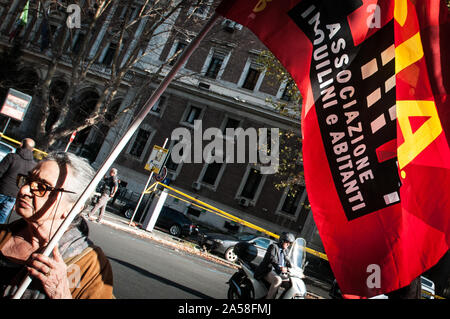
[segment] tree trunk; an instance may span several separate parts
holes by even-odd
[[[49,64],[46,77],[42,84],[38,87],[39,95],[41,101],[39,116],[37,120],[37,124],[34,135],[36,140],[37,146],[44,150],[48,149],[48,144],[46,140],[46,130],[45,130],[47,119],[49,114],[50,106],[49,100],[51,83],[57,69],[57,62],[54,58]]]

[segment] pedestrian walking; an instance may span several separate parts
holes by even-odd
[[[17,149],[16,153],[8,153],[0,163],[0,224],[5,224],[14,206],[16,200],[16,196],[19,190],[16,181],[18,174],[26,175],[36,164],[33,157],[33,149],[35,146],[34,140],[30,138],[25,138],[21,143],[20,148]]]
[[[118,183],[117,170],[116,168],[112,168],[109,173],[109,177],[104,177],[103,181],[103,185],[101,189],[101,195],[98,201],[88,215],[89,219],[93,220],[94,218],[92,217],[99,208],[100,212],[98,217],[97,222],[100,222],[106,210],[106,207],[109,200],[114,197],[114,196],[117,191],[118,187]]]

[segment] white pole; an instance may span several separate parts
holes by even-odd
[[[136,206],[132,216],[130,220],[129,225],[129,227],[132,223],[142,200],[149,184],[153,176],[153,170],[152,170],[147,181],[143,190],[141,194],[138,202]],[[163,150],[165,148],[168,141],[168,138],[166,138],[163,147],[162,145]],[[150,166],[150,169],[152,169],[152,166]]]
[[[169,189],[165,188],[160,195],[157,201],[155,208],[154,208],[150,217],[147,216],[146,219],[149,222],[144,221],[143,226],[144,226],[146,231],[152,232],[166,200],[168,195],[168,190]]]
[[[99,169],[93,179],[80,196],[75,204],[42,253],[45,256],[49,256],[51,252],[74,219],[82,209],[86,201],[123,149],[127,144],[135,132],[159,98],[166,89],[184,63],[185,63],[198,46],[201,41],[212,28],[220,16],[216,12],[203,28],[198,35],[188,46],[156,90],[153,93],[139,112],[125,133]],[[31,276],[26,276],[21,283],[18,289],[12,299],[20,299],[32,280]]]
[[[66,147],[64,152],[67,152],[76,135],[76,132],[78,131],[74,131],[71,135],[69,139],[69,141]]]
[[[9,116],[6,124],[3,130],[2,135],[4,135],[8,126],[10,122],[10,119]]]

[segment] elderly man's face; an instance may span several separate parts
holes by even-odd
[[[30,185],[26,184],[19,190],[16,201],[16,212],[26,220],[43,222],[55,218],[55,220],[62,218],[63,214],[68,212],[73,205],[68,199],[67,194],[54,191],[47,191],[44,196],[40,197],[35,195],[31,190]],[[67,167],[61,167],[54,161],[45,161],[38,164],[29,175],[32,180],[37,181],[51,187],[62,188],[71,188],[64,185],[71,185],[67,182],[72,177]]]

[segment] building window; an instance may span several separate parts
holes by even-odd
[[[134,156],[139,157],[141,156],[146,144],[148,139],[149,139],[151,132],[143,129],[139,129],[135,140],[129,153]]]
[[[241,120],[238,120],[233,118],[227,117],[225,121],[225,124],[223,128],[223,132],[226,133],[226,129],[228,128],[232,129],[236,129],[241,126]]]
[[[205,76],[214,79],[216,79],[221,68],[224,60],[223,57],[219,56],[213,56],[211,59],[209,66],[206,72]]]
[[[215,80],[220,79],[224,71],[229,59],[231,55],[231,51],[225,48],[211,48],[207,58],[206,59],[201,71],[204,76]]]
[[[235,197],[238,201],[241,206],[255,206],[256,203],[260,195],[267,177],[267,174],[261,174],[261,171],[259,165],[249,164],[246,170],[236,193]]]
[[[165,165],[167,169],[175,172],[178,170],[179,166],[182,163],[177,163],[172,160],[172,152],[173,148],[181,141],[174,141],[172,142],[171,151],[168,157]],[[184,150],[182,147],[180,154],[179,154],[182,158],[184,154],[182,151]]]
[[[307,203],[307,195],[304,186],[297,187],[296,191],[292,190],[288,185],[284,191],[281,197],[276,213],[283,216],[287,217],[292,220],[298,220],[300,214],[306,213],[309,211],[309,207]],[[304,215],[302,218],[304,219]]]
[[[178,163],[173,161],[172,156],[172,151],[177,144],[181,142],[182,141],[171,141],[170,152],[165,164],[165,166],[168,170],[168,178],[175,181],[180,172],[183,165],[182,159]],[[183,158],[184,154],[183,155],[184,148],[181,148],[179,156]]]
[[[248,70],[243,85],[242,83],[242,88],[244,88],[250,90],[254,90],[258,81],[259,77],[261,73],[258,69],[253,66],[251,66]]]
[[[311,209],[308,196],[307,195],[303,203],[302,204],[301,208],[301,212],[306,212],[310,210]]]
[[[251,169],[248,175],[242,191],[240,195],[242,197],[249,199],[254,199],[262,179],[262,174],[256,169]]]
[[[72,52],[77,55],[78,54],[80,53],[81,47],[85,38],[85,34],[83,33],[78,33],[78,34],[72,46]]]
[[[190,105],[186,110],[184,114],[183,115],[181,123],[186,124],[192,126],[194,125],[194,121],[199,120],[202,118],[204,111],[203,107],[198,106]]]
[[[222,157],[224,152],[219,151],[217,154],[215,151],[211,151],[211,152],[205,160],[206,163],[204,164],[202,169],[196,182],[205,186],[215,191],[217,188],[223,175],[226,168],[226,163],[223,163]]]
[[[302,199],[303,191],[298,191],[294,193],[290,190],[284,200],[281,211],[286,214],[290,215],[295,216],[299,207],[301,199]]]
[[[169,65],[173,66],[179,58],[182,53],[186,47],[187,45],[187,44],[181,41],[178,41],[174,47],[172,49],[169,55],[169,61],[170,59]]]
[[[254,91],[258,91],[263,81],[264,77],[265,71],[262,65],[258,64],[252,57],[249,57],[245,65],[242,73],[238,82],[237,86],[249,90]],[[253,54],[258,54],[255,52],[251,52],[253,56]]]
[[[222,26],[224,30],[230,33],[232,33],[236,30],[242,30],[243,26],[229,19],[224,19],[222,23]]]
[[[117,44],[112,42],[111,42],[108,47],[103,57],[101,64],[105,65],[106,66],[111,66],[113,62],[114,56],[117,48]]]
[[[150,111],[154,114],[157,115],[161,116],[164,106],[165,108],[167,97],[165,96],[161,96],[158,100],[154,105]]]
[[[208,5],[206,4],[202,4],[200,5],[196,8],[194,8],[194,13],[199,16],[205,16],[207,14],[208,10]]]
[[[139,128],[132,139],[130,144],[127,150],[127,153],[141,160],[143,157],[150,144],[150,142],[154,132],[151,129],[144,126],[143,128]]]
[[[208,166],[207,167],[201,180],[202,183],[205,183],[210,185],[215,186],[220,172],[222,167],[224,164],[222,163],[218,163],[214,162],[206,165]]]
[[[199,5],[191,7],[188,13],[190,16],[190,14],[194,14],[199,17],[203,19],[205,19],[206,18],[212,3],[212,0],[208,0],[210,1],[202,1]]]
[[[238,119],[232,118],[227,115],[223,121],[221,126],[221,130],[224,137],[226,139],[230,141],[234,141],[234,139],[237,139],[237,135],[235,130],[240,127],[241,127],[242,122],[243,121]],[[227,129],[232,129],[234,133],[229,132],[230,134],[229,136],[227,133]]]
[[[283,88],[283,93],[281,95],[280,99],[287,102],[290,102],[292,99],[290,92],[292,92],[292,91],[294,84],[292,81],[289,81],[286,85],[284,89]]]
[[[169,156],[166,162],[166,165],[165,165],[167,169],[173,171],[177,171],[177,169],[180,164],[173,161],[171,156]]]

